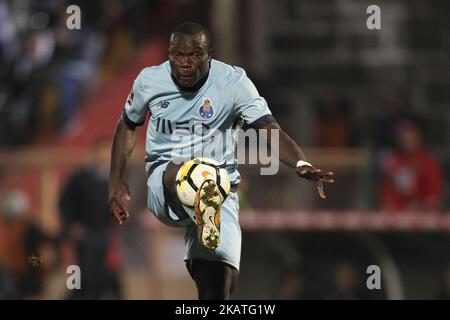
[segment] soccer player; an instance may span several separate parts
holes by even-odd
[[[109,201],[114,218],[120,225],[131,216],[124,205],[124,200],[130,200],[129,188],[122,176],[128,160],[136,143],[137,127],[144,124],[146,115],[150,114],[146,139],[146,166],[148,190],[148,207],[160,221],[170,226],[186,228],[186,266],[197,287],[199,299],[229,299],[238,278],[241,249],[241,232],[238,220],[238,201],[236,190],[240,180],[235,159],[236,149],[236,137],[230,129],[250,128],[269,130],[267,142],[270,147],[272,140],[271,130],[279,130],[279,159],[301,177],[316,182],[323,198],[322,182],[333,183],[332,172],[324,173],[307,162],[303,153],[297,145],[280,127],[271,113],[265,100],[261,97],[243,69],[213,59],[209,33],[205,27],[192,22],[186,22],[176,26],[171,32],[169,47],[169,60],[159,65],[143,69],[136,79],[114,134],[109,185]],[[179,130],[193,133],[199,123],[202,129],[216,129],[228,135],[224,153],[221,165],[228,170],[231,182],[231,191],[223,204],[217,203],[211,195],[218,190],[212,179],[198,189],[194,211],[181,204],[177,195],[176,186],[176,176],[182,164],[177,161],[176,149],[179,143],[173,137]],[[194,148],[198,145],[194,142],[186,148]],[[213,219],[204,218],[212,213]]]

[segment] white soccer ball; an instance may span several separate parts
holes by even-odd
[[[211,159],[205,158],[196,158],[185,163],[179,170],[176,177],[176,188],[179,199],[184,205],[192,208],[194,207],[196,192],[205,180],[210,179],[216,182],[219,189],[222,204],[230,193],[230,179],[228,173],[225,169],[219,167],[219,163]]]

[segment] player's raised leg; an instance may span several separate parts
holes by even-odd
[[[171,161],[167,166],[163,177],[164,185],[169,194],[169,199],[172,210],[176,211],[180,214],[186,213],[196,221],[198,236],[202,244],[209,249],[216,249],[220,244],[220,217],[222,200],[220,196],[220,191],[215,181],[211,179],[207,179],[200,185],[196,191],[194,208],[190,209],[182,204],[178,196],[176,185],[177,181],[177,176],[185,176],[190,169],[189,167],[184,167]],[[185,169],[186,173],[177,174]]]

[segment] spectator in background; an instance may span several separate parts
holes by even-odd
[[[305,292],[305,287],[304,278],[302,273],[300,269],[289,269],[285,271],[287,272],[283,272],[279,287],[276,294],[275,299],[286,300],[298,300],[307,299],[307,296]]]
[[[329,148],[344,149],[360,145],[360,137],[354,116],[354,108],[350,99],[345,95],[332,92],[323,94],[317,102],[314,109],[316,113],[316,122],[314,126],[314,145],[320,148]],[[342,174],[335,186],[336,190],[347,190],[346,194],[340,193],[330,193],[326,202],[318,201],[320,199],[313,199],[314,203],[313,205],[323,210],[332,209],[347,209],[349,204],[353,202],[353,195],[356,191],[355,179],[357,179],[357,175],[353,174]]]
[[[443,281],[436,297],[436,299],[441,300],[450,300],[450,264],[448,264],[444,272],[443,279]]]
[[[407,120],[412,121],[421,126],[422,117],[414,111],[412,106],[411,95],[407,89],[399,87],[392,90],[392,92],[388,94],[386,100],[382,94],[383,99],[380,103],[381,107],[376,109],[381,109],[381,117],[373,121],[374,129],[372,132],[374,134],[373,138],[376,148],[380,149],[391,148],[395,147],[396,143],[396,131],[399,123]]]
[[[44,255],[44,245],[52,240],[43,232],[43,230],[32,221],[29,215],[29,200],[27,194],[20,190],[6,190],[2,196],[2,211],[0,227],[0,299],[17,299],[36,298],[42,290],[42,279],[47,267],[53,262]]]
[[[110,144],[100,141],[95,144],[90,163],[85,167],[81,168],[74,173],[63,190],[60,200],[60,212],[62,216],[64,240],[75,247],[76,262],[80,267],[82,273],[81,282],[81,290],[72,290],[70,299],[91,299],[110,298],[121,299],[121,292],[119,283],[118,270],[121,264],[120,248],[113,228],[108,205],[108,181]]]
[[[351,116],[352,106],[349,100],[345,97],[339,97],[333,94],[319,101],[316,109],[318,118],[315,135],[315,145],[322,147],[334,147],[339,148],[353,146],[358,143],[357,139],[359,135],[356,132],[351,120]]]
[[[422,211],[438,210],[441,208],[443,191],[442,190],[442,173],[438,164],[428,152],[423,148],[422,144],[421,135],[418,127],[413,121],[407,120],[398,123],[395,133],[396,135],[396,148],[382,159],[381,165],[382,175],[382,180],[380,184],[380,204],[383,209],[401,211],[407,210]]]
[[[358,279],[358,276],[352,264],[347,262],[341,262],[336,265],[335,270],[335,286],[334,291],[325,299],[338,300],[354,300],[365,299],[362,293],[361,286],[360,284],[365,282]]]

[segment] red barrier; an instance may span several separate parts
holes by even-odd
[[[294,211],[268,210],[252,211],[244,211],[240,213],[240,224],[243,230],[266,230],[270,231],[283,230],[331,231],[357,231],[361,230],[376,231],[450,231],[450,212],[428,212],[424,213],[410,212],[357,211],[304,211],[302,210]],[[153,229],[167,228],[150,213],[147,211],[148,214],[143,215],[141,222],[144,226]]]

